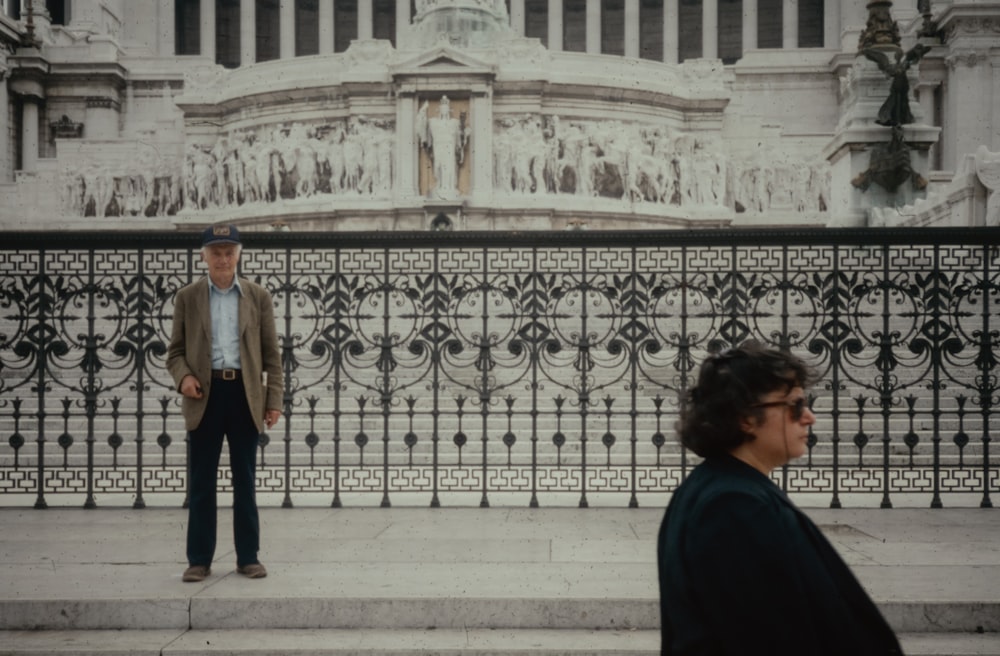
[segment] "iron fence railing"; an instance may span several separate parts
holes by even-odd
[[[836,508],[857,492],[890,507],[899,494],[916,494],[938,507],[949,493],[973,494],[986,507],[1000,484],[1000,468],[989,448],[999,390],[995,368],[1000,340],[1000,229],[953,230],[672,231],[627,233],[247,233],[241,272],[273,291],[286,376],[283,422],[261,441],[259,485],[291,506],[295,497],[322,494],[335,506],[413,499],[425,504],[552,504],[568,498],[584,507],[595,499],[621,505],[660,504],[695,462],[672,438],[680,400],[700,362],[709,351],[752,337],[805,355],[823,374],[810,400],[817,416],[808,456],[783,469],[775,480],[791,492],[821,493]],[[0,491],[8,500],[22,494],[44,508],[52,494],[76,493],[91,508],[101,494],[126,493],[142,508],[150,495],[186,492],[186,444],[177,395],[163,367],[175,291],[202,274],[196,235],[129,233],[5,234],[0,251],[0,401]]]

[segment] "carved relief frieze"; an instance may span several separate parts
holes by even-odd
[[[175,215],[182,205],[179,165],[176,157],[162,156],[154,150],[144,150],[133,157],[89,157],[83,164],[66,166],[61,173],[59,194],[63,209],[69,216],[92,217],[146,217]]]
[[[395,141],[393,121],[360,116],[349,119],[307,125],[299,123],[237,131],[219,137],[211,147],[189,145],[185,158],[183,176],[185,209],[193,211],[309,198],[318,194],[353,194],[376,197],[388,197],[392,190]]]
[[[808,162],[774,153],[733,158],[724,148],[719,139],[686,133],[665,126],[627,123],[615,120],[591,121],[528,114],[497,119],[494,132],[494,188],[500,194],[564,194],[688,208],[732,206],[737,213],[760,213],[769,211],[826,212],[830,207],[830,170],[827,162]]]

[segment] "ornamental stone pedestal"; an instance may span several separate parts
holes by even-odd
[[[905,52],[900,45],[899,27],[890,15],[892,1],[873,0],[868,3],[868,22],[860,37],[857,59],[841,81],[841,116],[834,138],[823,152],[831,166],[834,215],[840,217],[839,225],[856,226],[869,224],[870,209],[908,205],[925,196],[927,181],[924,175],[931,168],[929,149],[937,140],[941,129],[924,124],[921,106],[912,99],[911,89],[917,82],[917,63],[932,47],[920,42]]]
[[[842,82],[842,117],[834,137],[823,153],[830,164],[832,177],[831,190],[835,216],[841,217],[841,226],[862,226],[867,224],[868,210],[872,208],[902,206],[924,197],[925,182],[921,182],[921,175],[931,169],[929,149],[939,138],[940,129],[923,123],[922,111],[916,103],[910,104],[916,123],[895,127],[876,124],[879,109],[885,100],[889,82],[874,63],[859,58]],[[895,129],[907,148],[908,162],[895,161],[900,169],[908,168],[913,174],[887,180],[868,174],[865,186],[856,186],[883,156],[891,156],[889,151]]]

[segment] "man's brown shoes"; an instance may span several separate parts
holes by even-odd
[[[205,580],[211,573],[210,567],[198,565],[187,567],[182,577],[182,581],[187,582],[199,582]],[[255,579],[263,578],[267,576],[266,568],[260,563],[254,563],[237,567],[237,572],[242,575],[248,578]]]
[[[263,578],[267,576],[266,568],[260,563],[253,563],[246,565],[237,567],[237,572],[249,578],[254,579]]]

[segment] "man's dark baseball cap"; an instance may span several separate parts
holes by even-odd
[[[217,225],[210,226],[204,231],[203,235],[202,246],[218,244],[241,244],[238,228],[232,225]]]

